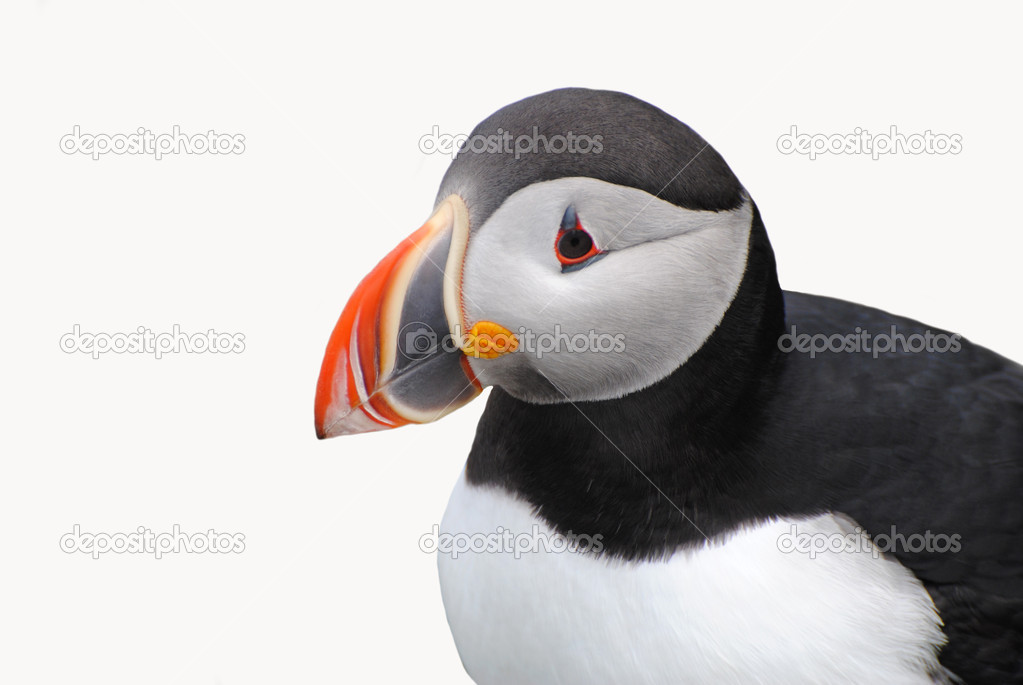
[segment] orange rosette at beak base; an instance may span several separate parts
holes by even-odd
[[[503,355],[514,352],[518,349],[519,343],[517,338],[511,331],[496,323],[488,321],[479,321],[473,325],[463,341],[462,350],[467,356],[475,358],[494,359]]]

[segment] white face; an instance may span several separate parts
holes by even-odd
[[[721,321],[737,291],[745,269],[754,207],[748,197],[737,210],[717,212],[685,210],[643,191],[588,178],[570,177],[534,184],[513,193],[469,238],[462,274],[461,302],[466,327],[478,321],[496,322],[519,337],[519,350],[493,359],[472,358],[469,363],[483,385],[497,385],[522,400],[543,403],[611,399],[642,389],[672,373],[696,352]],[[581,224],[604,255],[564,273],[554,247],[564,213],[572,205]]]

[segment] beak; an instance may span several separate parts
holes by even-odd
[[[462,329],[461,273],[469,232],[468,213],[465,203],[455,194],[444,199],[433,216],[418,230],[396,247],[362,280],[344,308],[327,345],[317,385],[315,404],[315,422],[317,437],[324,438],[368,432],[433,421],[462,406],[480,394],[481,388],[455,335]]]

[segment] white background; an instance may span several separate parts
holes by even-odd
[[[419,552],[416,542],[440,517],[471,442],[482,400],[435,424],[318,443],[312,431],[312,398],[324,344],[350,291],[381,256],[427,217],[448,159],[421,154],[417,141],[432,129],[464,133],[493,110],[527,95],[567,85],[624,90],[688,122],[720,151],[758,202],[777,253],[782,286],[867,303],[953,330],[1019,361],[1020,180],[1019,5],[784,6],[707,9],[588,3],[569,9],[552,3],[317,5],[236,3],[82,3],[41,1],[5,4],[0,21],[3,72],[0,285],[3,289],[2,585],[0,592],[0,681],[14,683],[466,683],[439,598],[434,557]],[[61,553],[57,541],[77,523],[90,532],[181,529],[242,532],[247,546],[240,555],[103,556]],[[61,353],[57,341],[77,323],[88,331],[168,330],[241,332],[247,348],[239,355],[108,355],[99,359]],[[61,153],[57,142],[77,124],[89,133],[208,131],[244,134],[242,156],[90,157]],[[794,123],[804,132],[886,131],[959,133],[964,149],[956,156],[784,156],[775,143]]]

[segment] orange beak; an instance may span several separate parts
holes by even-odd
[[[397,246],[362,280],[344,308],[327,345],[317,385],[315,404],[315,422],[317,437],[324,438],[368,432],[433,421],[473,400],[482,390],[453,333],[462,329],[461,272],[469,232],[467,207],[459,197],[452,195],[442,202],[432,217],[418,230]]]

